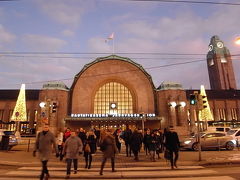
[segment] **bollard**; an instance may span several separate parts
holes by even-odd
[[[30,148],[30,138],[28,141],[28,145],[27,152],[29,152]]]
[[[220,151],[220,141],[221,140],[217,139],[218,145],[218,151]]]

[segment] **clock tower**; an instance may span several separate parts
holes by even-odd
[[[236,89],[236,83],[234,73],[231,56],[229,50],[224,45],[223,41],[220,40],[218,36],[213,36],[211,39],[209,46],[209,51],[207,55],[207,63],[209,76],[210,84],[212,90],[225,90]]]

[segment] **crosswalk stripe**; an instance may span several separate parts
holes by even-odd
[[[104,175],[107,176],[117,178],[127,178],[136,177],[134,178],[141,177],[148,177],[146,178],[153,177],[178,177],[194,175],[204,175],[211,174],[213,175],[217,173],[216,171],[210,170],[200,170],[196,171],[180,170],[171,170],[167,171],[126,171],[128,172],[123,171],[119,171],[115,173],[113,173],[109,171],[104,171]],[[34,176],[39,173],[35,171],[10,171],[12,172],[7,172],[6,175],[9,175],[17,177],[31,176],[35,177]],[[75,175],[76,174],[71,175],[74,177],[78,177],[78,176],[82,178],[85,177],[87,178],[99,176],[98,172],[94,172],[90,171],[91,172],[79,172],[79,173]],[[50,171],[51,177],[65,177],[63,176],[67,173],[64,171]]]
[[[182,177],[178,178],[177,177],[173,178],[154,178],[154,180],[206,180],[206,179],[209,180],[222,180],[220,179],[229,180],[237,180],[233,178],[228,176],[212,176],[210,177],[188,177],[180,178]],[[23,180],[30,179],[30,178],[23,178],[15,177],[11,177],[11,180]],[[6,180],[6,177],[2,177],[1,179],[0,177],[0,180]],[[106,178],[102,177],[104,178],[100,178],[96,180],[105,180]],[[32,180],[40,180],[37,178],[32,178],[31,176],[31,179]],[[54,179],[55,178],[51,178],[51,180],[58,180],[61,178]],[[153,179],[146,178],[143,180],[153,180]],[[117,180],[115,179],[107,179],[110,180]],[[123,180],[130,180],[128,179],[120,179]],[[63,180],[64,178],[64,177],[62,178]]]
[[[143,171],[150,170],[167,170],[171,167],[166,167],[167,166],[163,167],[136,167],[120,168],[122,167],[116,168],[118,171],[138,171],[145,170]],[[186,170],[190,169],[188,170],[199,169],[204,169],[204,167],[202,166],[178,166],[178,170]],[[66,170],[66,167],[49,167],[48,169],[51,171],[57,171]],[[39,170],[42,168],[40,167],[23,167],[19,168],[19,170]],[[100,169],[100,165],[98,168],[96,167],[91,168],[91,170],[98,170]],[[110,170],[112,168],[105,168],[106,170]],[[79,168],[79,172],[80,171],[84,168]]]

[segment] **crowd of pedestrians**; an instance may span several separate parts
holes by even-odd
[[[97,129],[91,129],[86,132],[82,127],[78,131],[68,128],[63,132],[59,131],[56,137],[49,130],[49,126],[44,124],[42,132],[38,133],[34,150],[32,155],[36,156],[36,151],[42,164],[42,171],[40,175],[40,180],[46,180],[50,177],[47,166],[47,165],[53,146],[56,153],[56,157],[62,161],[64,156],[66,161],[66,179],[70,178],[72,162],[74,169],[73,171],[76,175],[78,168],[78,159],[80,155],[84,156],[86,169],[91,169],[91,165],[93,160],[93,157],[99,147],[103,154],[99,174],[102,175],[107,158],[111,160],[112,172],[115,172],[115,155],[121,152],[121,147],[124,142],[126,149],[126,156],[129,157],[133,156],[135,161],[139,161],[139,153],[143,148],[146,156],[154,163],[157,159],[161,159],[161,153],[164,158],[170,161],[171,169],[177,168],[177,162],[179,155],[179,150],[180,144],[177,133],[174,131],[173,127],[165,128],[164,131],[157,129],[145,129],[145,131],[138,129],[131,130],[128,125],[127,125],[125,130],[117,129],[116,130],[112,129],[101,130]]]

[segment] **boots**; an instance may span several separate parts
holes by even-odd
[[[116,172],[115,168],[115,164],[114,159],[112,159],[111,164],[112,168],[112,172]]]
[[[85,169],[89,168],[88,167],[88,155],[86,155],[85,158]]]
[[[103,175],[104,162],[103,164],[102,162],[101,167],[99,174],[102,175]]]
[[[91,167],[92,157],[92,155],[89,156],[89,160],[88,169],[92,168]]]
[[[103,175],[103,170],[106,160],[103,160],[102,165],[101,163],[101,168],[99,174],[102,175]]]

